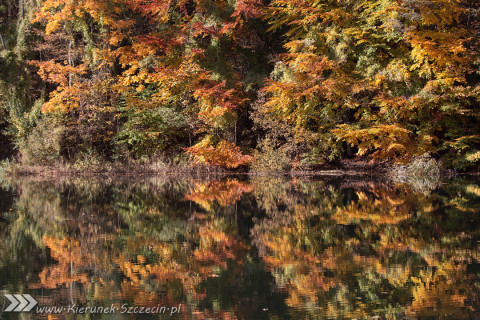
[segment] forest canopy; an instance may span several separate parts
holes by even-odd
[[[110,162],[161,157],[179,163],[191,161],[227,168],[250,167],[261,170],[312,167],[345,159],[362,159],[380,163],[407,163],[427,153],[447,167],[466,171],[480,166],[480,1],[470,0],[191,0],[0,0],[0,152],[2,158],[15,157],[25,164],[50,164],[60,161],[74,162],[87,158]]]

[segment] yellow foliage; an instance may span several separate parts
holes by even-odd
[[[239,147],[233,143],[228,141],[221,141],[215,146],[210,145],[210,139],[206,138],[194,146],[186,149],[188,153],[192,154],[197,162],[228,168],[236,168],[242,165],[246,165],[254,159],[251,156],[243,155]]]

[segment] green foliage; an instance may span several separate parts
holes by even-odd
[[[300,0],[178,1],[108,0],[72,2],[68,0],[0,1],[0,109],[5,110],[10,133],[22,152],[29,152],[25,140],[39,141],[37,122],[40,110],[48,117],[56,118],[58,112],[63,114],[64,137],[59,152],[67,160],[74,161],[77,154],[95,152],[104,160],[152,157],[163,154],[172,158],[182,153],[193,155],[196,161],[232,168],[248,164],[251,157],[242,153],[257,147],[255,170],[309,166],[352,156],[351,149],[357,156],[380,162],[406,163],[427,152],[447,167],[464,170],[478,167],[480,156],[480,59],[480,18],[478,1],[322,0]],[[58,157],[58,150],[49,145],[52,155],[51,159]],[[32,154],[24,154],[21,158],[30,159]]]
[[[60,158],[62,148],[61,147],[62,140],[65,129],[63,125],[61,125],[57,119],[50,117],[41,117],[37,122],[35,127],[26,135],[16,142],[22,158],[21,159],[23,163],[31,165],[50,164],[54,162]]]
[[[24,100],[19,99],[13,95],[6,101],[6,108],[9,114],[8,118],[9,124],[10,122],[9,134],[13,136],[16,141],[17,146],[21,144],[30,135],[32,131],[35,127],[37,121],[40,117],[40,108],[43,102],[42,100],[37,100],[31,110]]]
[[[172,147],[177,154],[180,150],[181,142],[185,140],[187,124],[185,118],[182,114],[167,107],[158,107],[158,108],[139,111],[132,110],[128,112],[128,119],[123,125],[121,130],[115,137],[115,143],[119,149],[119,154],[128,154],[132,153],[135,157],[139,158],[143,156],[151,157],[157,154],[161,153]]]
[[[446,141],[440,150],[445,150],[448,152],[442,157],[442,161],[445,162],[448,167],[452,167],[461,170],[478,164],[480,159],[479,143],[480,145],[480,135],[476,135],[466,136],[456,135],[460,136],[452,141]]]
[[[277,146],[272,139],[266,138],[259,143],[258,148],[253,154],[254,160],[251,166],[251,170],[254,172],[284,172],[288,171],[291,167],[291,159],[287,145]]]
[[[100,169],[104,165],[105,161],[96,151],[91,149],[88,149],[84,151],[77,154],[74,160],[74,165],[73,165],[76,170],[83,171],[94,171]]]
[[[284,45],[288,52],[281,56],[276,68],[265,88],[267,99],[263,112],[279,123],[285,123],[294,127],[295,141],[302,141],[306,131],[317,140],[333,133],[337,140],[354,145],[358,150],[358,155],[372,156],[376,159],[406,160],[429,151],[448,160],[449,165],[465,167],[468,163],[460,159],[475,160],[479,142],[468,138],[478,135],[479,114],[478,77],[472,73],[478,68],[474,58],[478,53],[478,14],[473,14],[475,5],[466,1],[410,1],[406,2],[391,0],[365,1],[272,1],[267,15],[273,29],[284,30],[287,40]],[[328,148],[335,154],[334,140],[329,140]]]

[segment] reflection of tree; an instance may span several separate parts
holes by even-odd
[[[219,266],[226,268],[228,260],[237,260],[240,262],[247,250],[246,244],[234,233],[232,229],[224,219],[217,219],[214,221],[210,221],[199,228],[198,233],[200,240],[199,246],[193,251],[193,254],[196,259],[204,265]]]
[[[189,194],[185,195],[185,199],[193,201],[209,212],[212,208],[212,206],[216,201],[222,207],[230,205],[241,199],[243,194],[251,192],[252,188],[249,184],[235,180],[228,180],[224,181],[213,181],[206,183],[194,183]]]
[[[453,199],[434,194],[427,196],[401,188],[377,185],[354,187],[353,197],[349,190],[337,189],[321,183],[312,182],[309,186],[302,183],[290,186],[290,190],[277,192],[282,188],[276,188],[265,205],[265,198],[257,197],[260,206],[266,209],[266,218],[255,225],[252,234],[263,258],[276,278],[277,285],[290,294],[287,303],[292,307],[329,318],[369,318],[373,316],[392,317],[408,314],[413,317],[433,317],[453,315],[457,318],[468,318],[475,311],[476,287],[480,284],[478,274],[472,278],[467,275],[466,269],[471,260],[478,264],[479,244],[473,247],[465,241],[466,237],[478,238],[479,232],[464,224],[469,219],[476,225],[480,218],[473,216],[458,218],[466,212],[478,211],[469,204],[470,211],[465,211],[465,203],[471,204],[474,196],[479,200],[472,187],[452,189],[450,194],[457,194]],[[259,181],[253,193],[259,194],[272,187],[270,183]],[[465,235],[465,230],[469,230],[469,236]]]
[[[412,316],[425,318],[428,317],[436,317],[439,315],[450,318],[460,318],[469,319],[471,311],[475,311],[472,306],[468,306],[465,302],[472,298],[471,294],[478,292],[478,288],[472,285],[466,275],[466,265],[458,265],[453,261],[446,261],[436,266],[435,272],[430,268],[424,271],[421,271],[418,277],[412,277],[412,280],[415,284],[413,291],[413,301],[407,312]]]
[[[120,181],[103,184],[93,180],[91,189],[87,180],[63,184],[26,183],[20,187],[21,191],[11,211],[2,215],[8,228],[0,229],[1,241],[27,249],[16,253],[27,255],[29,248],[36,245],[35,260],[39,262],[35,276],[29,276],[30,289],[40,288],[66,293],[70,299],[84,303],[95,301],[129,302],[141,305],[190,303],[193,316],[198,319],[326,318],[370,318],[379,314],[382,318],[421,317],[467,318],[478,313],[479,260],[480,238],[478,207],[480,188],[473,182],[447,185],[442,191],[423,195],[401,186],[351,183],[343,187],[322,181],[264,177],[242,182],[234,179],[194,183],[157,181],[133,184]],[[4,252],[11,252],[0,245],[3,267],[13,264]],[[50,299],[64,299],[60,293]],[[3,230],[13,231],[9,236]]]
[[[339,207],[333,217],[339,224],[346,224],[355,223],[364,220],[368,220],[376,224],[397,224],[409,218],[415,210],[415,202],[416,196],[411,192],[394,192],[390,191],[386,188],[377,188],[369,190],[370,194],[361,191],[357,191],[356,196],[359,200],[350,202],[347,206]]]
[[[198,292],[198,285],[208,277],[217,277],[220,272],[229,266],[228,261],[233,261],[238,267],[249,255],[245,240],[238,236],[238,228],[230,211],[243,194],[252,190],[247,184],[236,181],[212,182],[205,188],[196,185],[193,197],[202,198],[201,190],[208,193],[204,200],[211,198],[217,213],[203,211],[191,202],[185,201],[186,185],[167,182],[163,184],[154,183],[147,186],[143,184],[132,187],[128,185],[102,185],[95,181],[89,190],[86,180],[79,180],[77,184],[56,185],[38,184],[32,193],[24,193],[28,198],[20,197],[17,201],[17,211],[27,216],[35,215],[37,222],[33,222],[38,229],[39,247],[48,248],[49,256],[55,263],[45,266],[38,275],[38,279],[29,284],[30,289],[42,289],[67,290],[69,297],[85,302],[85,294],[96,300],[124,300],[141,305],[158,303],[173,304],[183,300],[186,295],[196,300],[205,296],[203,289]],[[226,209],[227,216],[220,218],[215,215]],[[46,207],[38,214],[31,211]],[[16,219],[12,225],[16,225],[24,219]],[[49,220],[54,213],[56,224]],[[27,184],[23,188],[30,191],[31,185]],[[226,315],[230,312],[213,313]]]
[[[91,260],[91,253],[81,246],[80,241],[69,238],[71,237],[58,238],[54,238],[44,235],[43,240],[44,245],[50,249],[51,257],[59,263],[46,268],[39,275],[42,288],[54,289],[62,285],[68,286],[75,282],[78,283],[88,283],[89,279],[87,272],[82,269],[90,263],[95,264],[96,262]]]
[[[7,192],[0,188],[0,200],[9,194],[14,192],[18,195],[14,201],[4,201],[2,205],[9,203],[9,207],[5,207],[6,211],[0,213],[0,287],[4,288],[11,292],[18,292],[20,287],[25,287],[24,279],[36,278],[47,258],[43,250],[42,234],[47,229],[60,235],[64,232],[60,197],[58,191],[53,188],[46,188],[37,183],[27,185],[10,187],[11,191]]]

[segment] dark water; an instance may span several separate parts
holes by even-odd
[[[466,178],[450,179],[434,190],[419,190],[411,186],[355,179],[313,180],[294,178],[229,178],[218,180],[171,180],[119,178],[102,180],[89,178],[63,181],[3,183],[0,192],[0,311],[10,304],[3,294],[30,294],[39,304],[29,313],[0,312],[0,319],[137,319],[480,319],[480,181]],[[130,306],[138,311],[150,309],[148,314],[128,314]],[[40,307],[63,307],[59,315]]]

